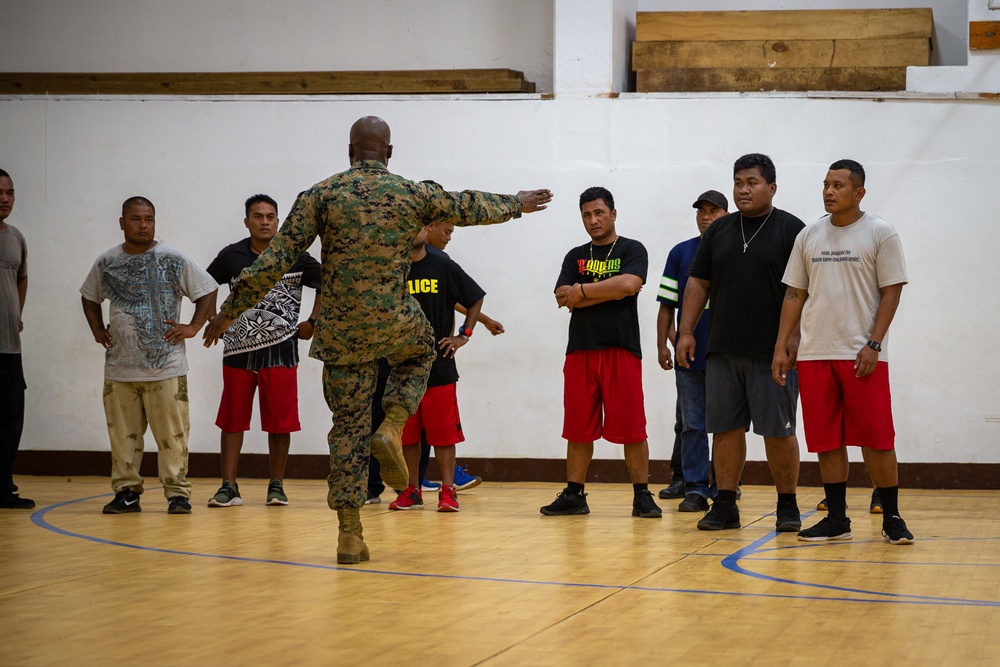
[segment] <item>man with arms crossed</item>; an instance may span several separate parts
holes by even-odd
[[[677,508],[682,512],[704,512],[709,509],[708,498],[712,495],[709,484],[710,462],[710,450],[705,424],[706,391],[705,386],[706,351],[708,341],[709,317],[703,316],[694,330],[697,343],[695,360],[687,367],[681,366],[676,369],[676,387],[681,416],[681,459],[684,499]],[[675,312],[683,308],[683,297],[688,277],[688,270],[706,231],[713,222],[727,214],[728,201],[722,193],[709,189],[694,202],[699,235],[675,246],[668,255],[657,298],[659,305],[657,320],[658,361],[662,369],[669,371],[673,368],[669,345],[676,345]]]
[[[188,467],[189,403],[184,340],[195,336],[215,308],[218,284],[181,251],[155,240],[155,208],[146,197],[132,197],[123,202],[120,223],[125,241],[99,255],[81,289],[83,310],[95,341],[106,350],[105,377],[103,396],[112,453],[112,486],[116,497],[102,508],[105,514],[120,514],[141,511],[139,500],[144,486],[139,471],[143,456],[143,437],[148,423],[158,446],[158,470],[170,514],[190,514],[191,483],[186,478]],[[195,302],[195,311],[190,324],[178,323],[183,296]],[[110,324],[105,327],[101,303],[110,300]]]
[[[676,351],[677,362],[687,369],[695,361],[697,344],[693,333],[710,299],[711,312],[706,371],[706,428],[714,437],[714,460],[718,493],[710,511],[697,523],[700,530],[739,529],[740,517],[736,501],[740,476],[746,460],[746,432],[752,423],[755,433],[764,437],[767,459],[778,494],[775,528],[780,532],[798,532],[802,525],[796,497],[800,452],[795,434],[798,391],[796,372],[791,371],[786,386],[777,386],[771,379],[771,364],[784,291],[781,278],[796,236],[805,225],[796,217],[773,206],[772,201],[777,188],[775,168],[771,158],[762,154],[747,154],[734,163],[734,198],[738,211],[715,221],[705,233],[689,271]],[[798,341],[794,336],[789,342],[791,363]]]
[[[615,224],[617,215],[612,194],[603,187],[592,187],[581,194],[579,204],[584,226],[592,241],[571,250],[565,257],[555,290],[557,304],[570,310],[569,338],[564,366],[564,421],[563,436],[567,441],[567,486],[552,503],[539,509],[545,515],[588,514],[589,508],[584,491],[587,471],[593,455],[594,442],[598,437],[622,445],[634,492],[632,515],[644,518],[659,518],[663,515],[648,489],[649,456],[643,398],[637,296],[645,280],[648,267],[647,251],[640,242],[616,235]]]
[[[243,444],[244,432],[250,428],[254,394],[259,389],[260,420],[262,430],[268,433],[269,477],[266,505],[283,506],[289,503],[282,484],[290,445],[291,432],[300,430],[297,395],[298,339],[311,339],[320,303],[318,291],[309,320],[299,322],[303,285],[318,290],[321,274],[320,264],[306,252],[257,305],[241,314],[223,336],[223,391],[216,424],[222,431],[220,452],[223,482],[216,495],[207,502],[210,507],[242,506],[243,501],[236,481],[239,455]],[[207,270],[218,283],[228,285],[265,250],[278,230],[277,203],[268,195],[258,194],[246,199],[244,224],[250,233],[249,237],[223,248]]]
[[[846,514],[846,488],[849,468],[847,446],[860,446],[867,468],[884,506],[882,536],[891,544],[913,544],[913,537],[898,511],[898,477],[888,372],[886,337],[907,278],[902,247],[896,229],[879,217],[859,209],[865,193],[865,170],[854,160],[839,160],[831,165],[823,184],[824,206],[829,215],[808,226],[797,238],[782,280],[787,286],[772,363],[773,381],[785,385],[789,374],[788,342],[801,321],[802,338],[797,361],[807,448],[818,456],[829,512],[818,524],[797,534],[802,541],[851,540],[851,523]]]

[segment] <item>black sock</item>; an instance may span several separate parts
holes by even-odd
[[[736,491],[731,491],[719,489],[717,495],[716,502],[720,504],[734,506],[736,505]]]
[[[829,516],[842,521],[846,519],[846,495],[847,481],[839,483],[824,483]]]
[[[567,481],[567,488],[570,492],[575,494],[582,495],[584,492],[585,485],[584,484]]]
[[[883,522],[894,516],[899,516],[898,503],[898,485],[891,487],[879,487],[877,488],[883,508]]]
[[[639,484],[634,482],[633,487],[633,491],[635,496],[639,495],[640,491],[648,491],[648,483],[643,483]]]
[[[786,493],[778,493],[777,496],[778,503],[782,503],[784,501],[790,504],[795,504],[797,507],[797,496],[795,492],[790,494]]]

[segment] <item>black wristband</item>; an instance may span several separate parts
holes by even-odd
[[[581,293],[583,297],[583,298],[587,298],[587,297],[584,290],[583,283],[579,283],[579,284],[581,288]]]
[[[316,318],[311,317],[307,319],[307,321],[311,326],[315,327],[317,321]]]

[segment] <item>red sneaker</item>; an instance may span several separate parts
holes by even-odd
[[[406,488],[396,499],[390,503],[389,510],[409,510],[415,507],[423,508],[423,504],[421,491],[418,487],[411,485]]]
[[[459,512],[459,505],[457,499],[457,493],[454,485],[449,486],[443,485],[439,495],[438,512]]]

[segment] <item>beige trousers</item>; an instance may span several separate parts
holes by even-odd
[[[139,473],[144,449],[143,437],[148,424],[152,432],[158,448],[158,470],[165,497],[182,496],[190,499],[191,485],[186,478],[188,466],[189,406],[186,375],[165,380],[146,382],[121,382],[105,381],[103,397],[111,446],[112,462],[112,487],[116,493],[126,488],[142,493],[143,480]]]

